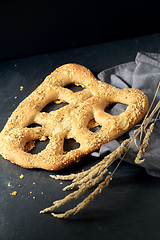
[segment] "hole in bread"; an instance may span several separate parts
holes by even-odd
[[[78,92],[84,90],[84,88],[80,85],[71,84],[64,87],[67,88],[73,91],[74,92]]]
[[[90,120],[87,127],[91,132],[95,132],[95,133],[99,131],[101,128],[101,126],[96,122],[94,118]]]
[[[65,139],[64,137],[64,141],[63,150],[64,152],[68,152],[72,150],[76,149],[80,147],[80,144],[79,143],[75,141],[76,140],[72,138],[68,139]]]
[[[26,127],[29,128],[33,128],[38,127],[42,127],[42,125],[34,123],[31,124]]]
[[[49,139],[47,138],[45,141],[41,141],[38,139],[34,141],[28,142],[25,147],[24,151],[29,152],[32,154],[37,154],[46,148],[46,147],[49,143]]]
[[[99,125],[95,127],[88,129],[92,132],[97,133],[101,128],[101,126]]]
[[[69,104],[67,102],[63,102],[59,100],[55,101],[57,102],[51,102],[44,107],[41,112],[45,112],[49,113],[50,111],[54,111],[63,107]]]
[[[112,115],[119,115],[125,111],[128,105],[120,103],[114,103],[106,107],[104,111]]]

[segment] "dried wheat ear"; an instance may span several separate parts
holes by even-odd
[[[60,218],[66,218],[71,215],[74,215],[87,206],[94,198],[98,194],[107,186],[108,186],[120,164],[123,159],[127,153],[132,143],[136,141],[137,136],[140,135],[140,142],[137,146],[137,148],[139,144],[139,150],[136,158],[135,159],[135,163],[140,164],[145,161],[145,159],[141,159],[143,154],[149,146],[149,138],[154,129],[155,123],[159,116],[160,110],[160,100],[157,104],[153,111],[150,113],[152,106],[154,102],[160,86],[160,82],[152,102],[148,111],[141,125],[134,133],[132,137],[123,141],[121,145],[114,151],[108,155],[104,157],[104,159],[89,169],[81,172],[77,174],[71,174],[66,176],[60,175],[50,175],[53,179],[64,180],[70,180],[73,182],[62,190],[64,191],[73,189],[78,187],[78,189],[72,192],[63,199],[53,202],[53,205],[40,211],[40,213],[44,213],[49,212],[55,217]],[[53,212],[56,209],[65,204],[73,199],[76,199],[90,188],[95,186],[94,191],[80,203],[75,207],[63,213],[58,214]],[[121,157],[121,158],[118,164],[112,173],[108,172],[108,167],[116,160]],[[155,116],[154,123],[150,124],[151,119]],[[146,134],[142,140],[142,135],[143,131]],[[104,174],[108,173],[106,178],[104,180]],[[148,125],[151,125],[147,128],[147,127]],[[94,185],[98,184],[98,186]]]

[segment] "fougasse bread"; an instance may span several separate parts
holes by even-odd
[[[25,168],[39,168],[56,171],[62,169],[75,162],[82,157],[98,149],[104,144],[117,138],[125,133],[140,121],[144,116],[148,109],[148,98],[143,92],[137,89],[118,89],[106,83],[96,79],[89,69],[77,64],[66,64],[61,66],[54,71],[26,98],[22,101],[12,114],[0,134],[0,154],[6,159]],[[32,142],[37,139],[41,141],[50,140],[45,149],[36,154],[27,151],[26,145],[30,142],[32,147]],[[114,103],[121,103],[127,105],[126,110],[118,115],[111,115],[104,111],[106,107]],[[42,110],[48,103],[57,101],[69,103],[63,107],[48,113]],[[64,139],[69,139],[71,138],[80,144],[78,148],[65,152],[64,149]],[[83,86],[83,91],[74,92],[66,87],[71,84]],[[97,132],[91,131],[89,126],[91,121],[95,122],[102,128]],[[32,124],[39,124],[35,127],[27,127]]]

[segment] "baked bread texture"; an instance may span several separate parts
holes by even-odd
[[[64,168],[77,161],[83,156],[88,154],[98,149],[104,144],[117,138],[125,133],[140,121],[145,115],[148,109],[148,100],[146,95],[138,89],[119,89],[96,79],[89,69],[77,64],[65,64],[57,69],[44,79],[41,85],[36,88],[27,98],[22,101],[12,114],[0,134],[0,154],[6,159],[25,168],[39,168],[56,171]],[[126,110],[118,115],[111,115],[105,111],[105,107],[115,103],[122,103],[127,105]],[[38,139],[42,142],[49,138],[49,142],[45,149],[35,155],[28,151],[34,146],[33,142]],[[51,102],[63,102],[68,103],[66,106],[48,113],[43,111],[43,108]],[[69,139],[72,138],[79,144],[78,148],[65,152],[63,147],[64,143],[64,139]],[[70,84],[79,85],[83,87],[83,91],[75,92],[65,87]],[[91,132],[91,122],[100,126],[99,132]],[[39,124],[35,127],[30,127],[32,124]]]

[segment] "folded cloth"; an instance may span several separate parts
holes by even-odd
[[[151,104],[158,86],[160,79],[160,54],[150,53],[142,53],[138,52],[134,62],[125,63],[103,71],[98,74],[99,79],[119,88],[134,88],[139,89],[147,95],[149,100],[149,104]],[[145,154],[144,152],[143,157],[146,160],[138,166],[144,167],[149,174],[156,177],[160,177],[160,140],[159,136],[160,132],[160,118],[158,118],[155,124],[154,129],[150,137],[149,146]],[[126,134],[116,140],[103,145],[98,152],[93,152],[91,156],[98,157],[102,157],[110,152],[114,151],[126,138],[133,136],[134,132],[140,124],[133,128]],[[127,154],[124,159],[126,161],[130,163],[135,164],[134,160],[135,160],[138,150],[137,146],[133,143]],[[120,113],[126,109],[125,105],[121,104],[116,104],[113,108],[109,109],[109,112],[114,115],[115,114]],[[154,108],[157,103],[160,99],[160,90],[155,99],[152,109]],[[135,140],[138,142],[138,139]],[[154,119],[151,120],[154,121]]]

